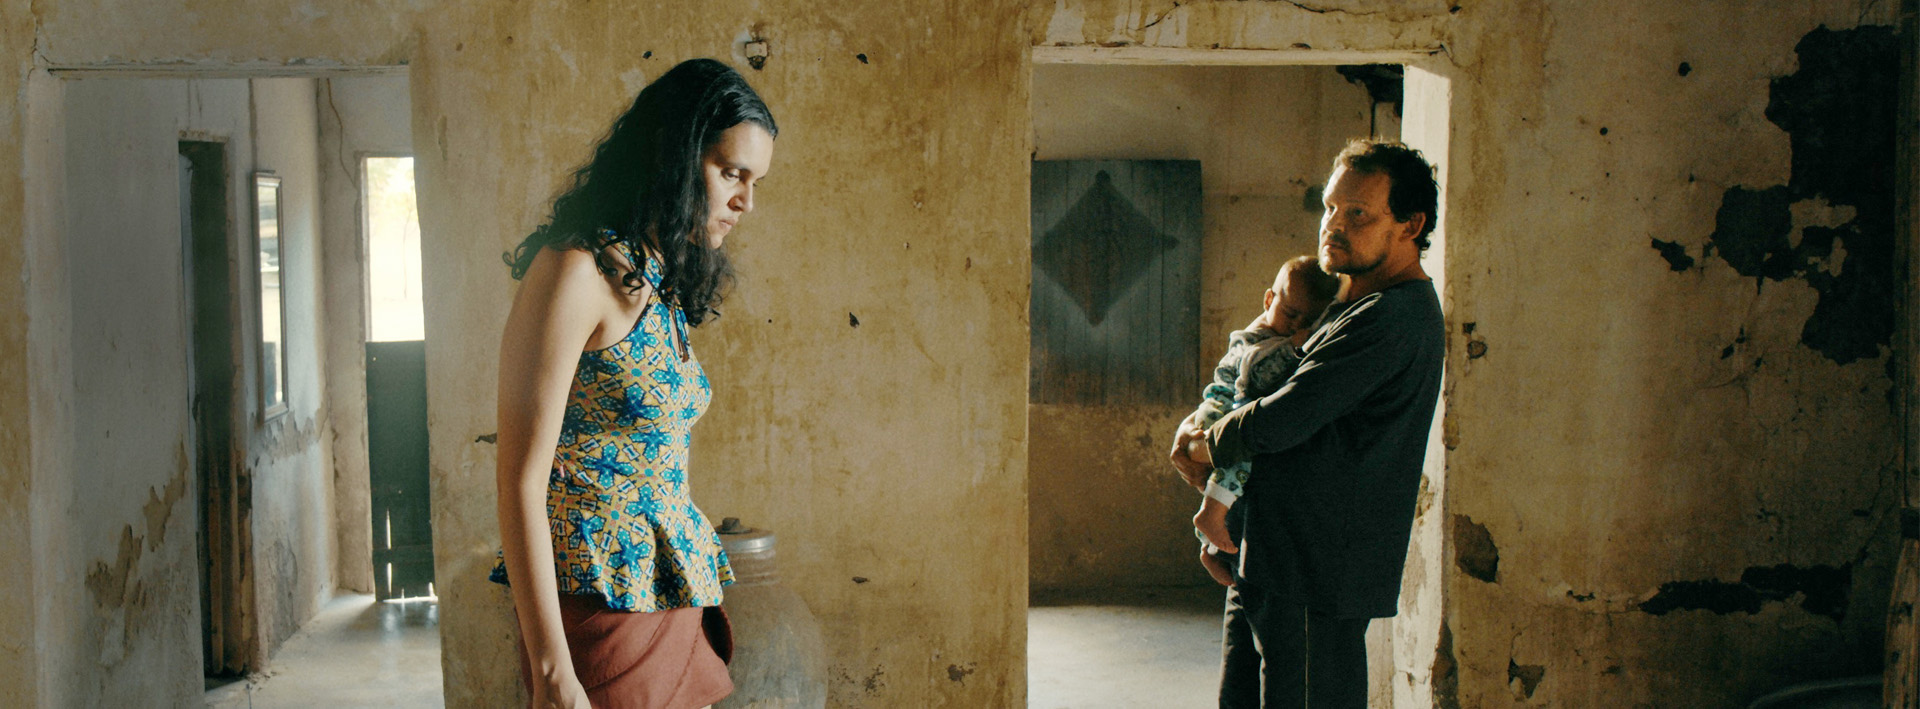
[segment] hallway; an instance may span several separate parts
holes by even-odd
[[[273,670],[263,676],[208,690],[205,705],[209,709],[312,709],[343,707],[437,707],[444,706],[437,601],[374,602],[372,595],[347,594],[335,597],[322,611],[284,644],[272,661]]]

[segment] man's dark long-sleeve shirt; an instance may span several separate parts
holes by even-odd
[[[1439,300],[1430,281],[1415,279],[1328,309],[1322,326],[1308,342],[1299,368],[1279,391],[1228,414],[1206,432],[1216,467],[1251,459],[1254,465],[1240,503],[1247,506],[1240,559],[1242,579],[1256,588],[1298,600],[1318,612],[1349,618],[1394,616],[1419,483],[1444,368],[1445,331]]]

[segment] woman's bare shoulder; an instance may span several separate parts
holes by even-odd
[[[553,299],[576,302],[604,300],[611,295],[606,274],[602,272],[593,254],[583,249],[546,247],[536,254],[522,279],[521,292],[533,291],[546,294]]]

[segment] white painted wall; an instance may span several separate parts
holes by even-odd
[[[196,543],[199,499],[188,427],[190,321],[186,308],[176,155],[181,137],[227,142],[229,205],[237,229],[251,228],[253,167],[281,174],[291,413],[262,426],[255,407],[255,366],[248,353],[241,455],[252,475],[256,598],[264,651],[268,653],[324,601],[331,589],[330,500],[325,482],[326,450],[317,443],[325,420],[319,380],[317,301],[317,130],[311,80],[82,79],[63,82],[64,194],[46,197],[64,205],[63,271],[71,328],[66,340],[70,389],[54,392],[70,410],[70,466],[36,472],[36,537],[44,543],[42,588],[61,592],[39,594],[42,706],[197,705],[202,692]],[[246,342],[257,336],[257,325],[244,317],[237,333]],[[237,297],[255,298],[252,278],[242,278]],[[250,273],[251,259],[242,258],[235,272]]]
[[[157,701],[178,705],[197,698],[198,653],[181,649],[200,647],[196,534],[198,516],[188,433],[187,320],[178,204],[177,144],[184,129],[227,139],[233,165],[250,163],[248,90],[244,81],[83,80],[66,83],[66,262],[70,309],[72,463],[47,515],[64,549],[49,549],[50,587],[71,590],[48,600],[43,631],[45,657],[46,705],[107,706]]]
[[[282,285],[284,298],[289,412],[254,431],[245,461],[254,478],[253,545],[260,635],[265,648],[275,648],[331,596],[334,551],[331,446],[324,445],[327,414],[322,385],[324,329],[320,310],[318,116],[313,79],[251,79],[255,100],[256,169],[272,171],[281,177]]]

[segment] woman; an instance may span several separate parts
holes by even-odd
[[[732,643],[719,603],[732,574],[718,536],[689,497],[685,465],[691,426],[710,402],[710,388],[688,342],[688,329],[710,320],[732,274],[720,243],[741,217],[752,210],[755,185],[766,173],[777,128],[766,106],[739,74],[714,60],[684,61],[643,89],[554,204],[551,216],[506,258],[521,282],[507,320],[500,358],[497,477],[503,558],[492,579],[510,585],[522,638],[522,670],[535,707],[682,709],[712,704],[733,690],[724,664]]]

